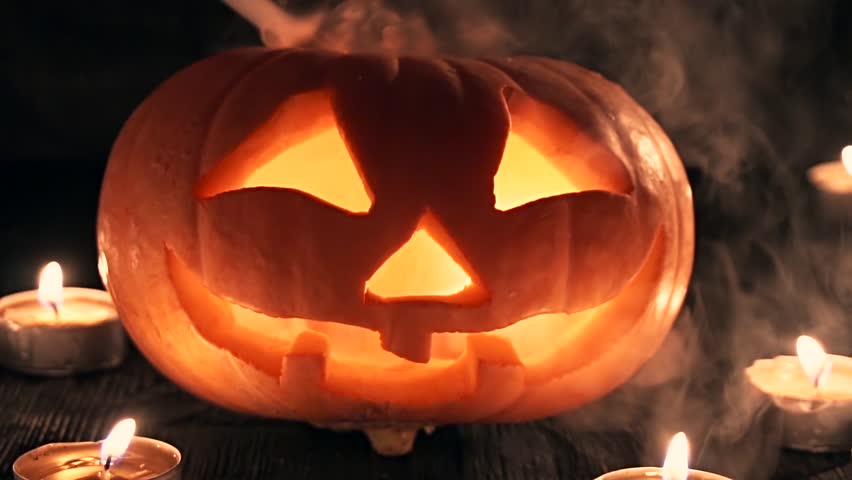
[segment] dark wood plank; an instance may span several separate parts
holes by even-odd
[[[31,448],[54,441],[75,441],[101,438],[114,421],[123,416],[136,417],[141,435],[156,437],[176,445],[184,454],[186,479],[315,479],[319,478],[520,480],[525,479],[592,479],[606,471],[651,462],[660,455],[659,449],[649,447],[652,436],[639,427],[646,419],[635,410],[611,413],[613,418],[634,416],[634,426],[618,432],[590,431],[583,418],[599,417],[608,407],[606,401],[578,416],[514,425],[471,425],[440,428],[431,435],[420,435],[413,455],[397,458],[383,458],[372,453],[366,440],[360,433],[337,433],[313,428],[301,423],[254,418],[228,412],[189,396],[160,375],[135,351],[122,367],[110,372],[65,378],[41,379],[0,370],[0,473],[8,478],[13,460]],[[747,433],[733,441],[715,438],[711,430],[698,445],[697,466],[712,467],[743,480],[852,480],[852,465],[849,454],[820,455],[782,451],[773,446],[771,419],[752,423]]]

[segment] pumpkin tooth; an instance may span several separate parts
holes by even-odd
[[[511,341],[507,338],[491,334],[480,333],[466,335],[467,345],[466,351],[460,361],[466,364],[470,376],[471,396],[486,401],[490,399],[505,401],[513,400],[521,395],[525,382],[525,368],[516,351]]]
[[[413,362],[424,363],[429,362],[431,355],[431,333],[414,330],[405,327],[401,328],[396,328],[392,325],[383,329],[381,333],[381,340],[382,348],[400,357]]]
[[[481,363],[504,366],[523,365],[513,345],[509,339],[495,335],[482,333],[484,334],[469,334],[467,337],[467,350],[472,357],[471,361],[477,361]]]
[[[325,383],[330,346],[328,337],[324,334],[306,329],[297,336],[283,360],[282,365],[281,379],[292,385],[309,385],[316,386]]]
[[[451,422],[462,422],[487,417],[508,407],[521,396],[525,387],[525,368],[518,356],[510,340],[491,334],[478,333],[466,335],[467,346],[465,352],[459,361],[467,371],[464,377],[470,391],[463,399],[448,405],[442,406],[441,416]]]

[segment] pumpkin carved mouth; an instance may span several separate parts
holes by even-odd
[[[646,299],[654,296],[662,270],[665,251],[664,231],[659,229],[651,248],[638,273],[616,297],[598,306],[576,313],[543,313],[524,319],[506,327],[488,333],[433,333],[430,358],[426,363],[411,362],[385,350],[378,332],[347,324],[296,318],[277,318],[252,310],[212,292],[171,249],[166,248],[167,269],[179,301],[198,333],[208,341],[284,384],[288,383],[288,376],[298,375],[302,390],[309,388],[372,403],[440,405],[461,398],[468,398],[472,405],[479,404],[478,398],[487,395],[495,413],[516,401],[524,390],[527,397],[534,398],[535,387],[581,369],[629,334],[645,317],[641,314],[650,307]],[[659,291],[655,294],[665,303],[672,291]],[[312,372],[313,377],[306,382],[305,372]],[[442,389],[432,389],[428,385],[442,385]]]
[[[204,206],[202,220],[214,233],[201,236],[209,255],[200,275],[167,248],[168,270],[179,301],[201,336],[285,385],[293,375],[319,391],[373,403],[440,405],[462,398],[489,395],[492,408],[506,406],[524,391],[583,367],[586,358],[597,358],[638,323],[658,278],[663,231],[637,227],[632,182],[618,159],[579,132],[566,117],[521,94],[507,101],[507,108],[515,114],[493,177],[493,204],[473,216],[491,218],[494,230],[534,222],[548,232],[530,237],[530,248],[545,262],[577,262],[596,258],[594,253],[576,251],[598,244],[600,254],[614,255],[608,241],[588,238],[597,229],[606,232],[607,219],[622,232],[652,232],[619,244],[629,246],[621,273],[604,267],[605,276],[596,279],[593,264],[572,270],[582,277],[571,284],[591,283],[601,290],[576,303],[549,274],[539,275],[534,289],[519,293],[507,272],[487,268],[502,263],[486,256],[477,260],[485,275],[466,256],[483,249],[462,249],[429,202],[439,204],[447,192],[438,185],[412,183],[416,201],[409,209],[393,209],[372,232],[378,237],[392,225],[406,225],[405,217],[417,219],[410,231],[398,230],[380,249],[368,244],[369,254],[350,253],[341,259],[341,271],[319,275],[306,269],[302,276],[326,278],[332,292],[321,295],[326,301],[282,302],[273,285],[297,289],[301,282],[281,270],[309,268],[280,249],[291,235],[271,229],[277,220],[258,213],[255,204],[282,206],[263,210],[284,219],[307,218],[320,231],[382,217],[381,196],[372,190],[364,172],[375,171],[376,151],[358,156],[356,146],[347,145],[328,90],[296,95],[283,103],[269,119],[200,179],[194,194]],[[249,269],[220,271],[225,253],[244,256],[253,249],[261,250]],[[583,172],[576,159],[592,157],[603,174]],[[515,265],[514,270],[554,271],[548,267]],[[455,208],[463,210],[478,200],[462,197]],[[567,218],[571,228],[541,218]],[[330,255],[342,247],[311,246]],[[314,260],[314,268],[328,268],[329,260]],[[540,246],[542,235],[558,245]],[[352,264],[353,260],[376,258],[373,263]],[[329,288],[314,279],[309,288]],[[507,249],[491,256],[509,258]],[[304,372],[312,372],[316,377],[306,381]],[[513,238],[504,247],[518,248]],[[256,275],[265,268],[277,273]],[[464,227],[456,227],[457,235],[464,236]],[[581,346],[582,355],[570,354]],[[400,156],[386,159],[392,165]],[[631,306],[631,299],[645,299]]]

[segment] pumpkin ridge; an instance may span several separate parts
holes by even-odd
[[[573,69],[562,67],[549,59],[543,58],[530,58],[529,61],[533,62],[561,77],[572,82],[579,82],[581,86],[586,80],[576,75]],[[627,129],[618,128],[610,130],[618,137],[618,144],[623,154],[617,156],[621,157],[624,155],[632,156],[637,154],[629,140]],[[584,96],[585,99],[610,115],[608,119],[617,121],[615,117],[607,107],[602,99],[593,90],[577,87],[578,93]],[[624,94],[622,87],[611,82],[599,74],[593,74],[598,77],[598,81],[607,82],[609,88]],[[631,178],[635,183],[635,172],[629,171]],[[598,132],[598,127],[593,130]]]
[[[235,87],[244,81],[249,77],[251,73],[266,64],[271,62],[281,56],[282,52],[276,51],[265,52],[257,61],[246,66],[244,70],[226,86],[220,96],[215,109],[211,115],[202,138],[199,158],[203,158],[207,151],[211,131],[216,119],[220,114],[226,98],[233,93]],[[194,226],[193,237],[197,239],[200,235],[201,213],[199,210],[194,210],[195,219]],[[202,178],[202,173],[203,163],[200,161],[196,163],[195,178]],[[200,268],[203,269],[203,261],[199,263]]]
[[[570,91],[575,98],[575,109],[570,111],[562,111],[580,125],[581,129],[587,132],[593,132],[597,130],[594,126],[597,122],[587,108],[580,109],[579,105],[586,105],[590,99],[583,90],[576,85],[564,81],[567,77],[559,72],[554,71],[536,62],[539,57],[532,57],[522,56],[510,58],[483,58],[482,61],[494,67],[523,87],[523,91],[530,97],[542,100],[539,96],[524,86],[524,82],[515,77],[520,73],[512,68],[519,69],[532,66],[540,70],[539,74],[543,72],[555,79],[559,80],[559,87],[564,91]],[[529,75],[533,74],[523,71]]]

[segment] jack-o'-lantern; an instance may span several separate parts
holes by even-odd
[[[114,146],[103,185],[99,223],[99,245],[106,260],[108,286],[130,335],[150,361],[175,382],[205,399],[239,411],[333,426],[348,425],[374,432],[428,425],[480,421],[520,421],[554,414],[599,398],[624,382],[653,354],[670,328],[684,295],[694,253],[691,195],[681,162],[661,128],[619,87],[575,65],[547,59],[523,57],[487,60],[351,55],[316,51],[251,49],[228,52],[197,63],[165,82],[132,115]]]

